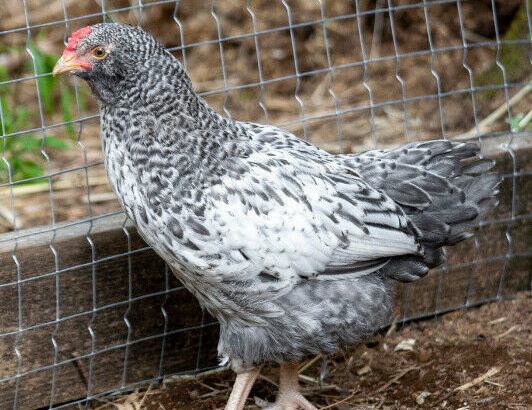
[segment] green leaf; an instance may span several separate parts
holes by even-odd
[[[42,140],[30,134],[29,135],[21,136],[16,136],[14,137],[19,139],[17,141],[20,148],[24,151],[31,151],[40,150],[42,144]]]
[[[65,128],[67,133],[70,138],[74,138],[74,130],[72,125],[70,122],[72,119],[72,115],[70,103],[70,93],[68,87],[61,83],[61,92],[60,96],[61,96],[60,102],[61,102],[63,122],[66,122]]]
[[[506,123],[510,123],[510,124],[512,131],[521,131],[521,127],[522,128],[519,124],[521,121],[525,116],[523,113],[518,113],[511,118],[511,121],[508,121],[507,117],[505,120]]]
[[[7,105],[6,99],[2,97],[1,101],[0,108],[2,111],[2,113],[4,121],[5,132],[8,134],[12,132],[13,132],[13,118],[12,114]]]
[[[53,99],[53,92],[56,80],[53,76],[50,75],[38,78],[38,83],[40,95],[44,110],[50,115],[52,115],[54,110]],[[34,43],[30,43],[29,47],[33,55],[37,72],[37,74],[45,74],[50,73],[53,68],[51,68],[47,55],[39,50]]]
[[[9,79],[9,77],[7,67],[3,66],[0,66],[0,82],[3,82]],[[9,94],[10,89],[9,85],[1,85],[0,88],[0,96],[1,94],[4,100],[5,96]]]
[[[66,149],[70,148],[70,145],[58,138],[51,136],[46,136],[45,140],[45,144],[48,146],[59,149]]]
[[[20,179],[25,179],[37,177],[42,175],[43,171],[43,168],[35,162],[31,160],[23,159],[19,159],[20,169],[22,173],[22,178]]]
[[[12,128],[11,132],[15,132],[24,130],[29,128],[28,122],[28,118],[32,115],[31,114],[25,107],[20,107],[20,109],[19,110],[12,113],[13,122],[12,123]]]

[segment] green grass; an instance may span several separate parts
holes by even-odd
[[[9,166],[4,161],[0,161],[0,183],[5,183],[9,181],[9,170],[11,174],[11,181],[17,181],[35,178],[44,175],[45,157],[42,152],[48,148],[61,149],[71,148],[72,144],[54,136],[46,134],[27,133],[10,137],[2,138],[1,146]],[[38,126],[34,118],[39,118],[37,100],[30,106],[21,102],[17,92],[12,85],[0,85],[0,109],[2,113],[4,129],[2,135],[7,135]],[[73,126],[70,122],[73,118],[73,110],[72,91],[71,87],[62,82],[58,87],[57,79],[50,75],[37,78],[43,113],[49,117],[60,109],[68,138],[75,139],[75,131]],[[37,74],[50,74],[60,55],[46,53],[39,49],[35,43],[30,43],[29,48],[34,58]],[[33,73],[33,64],[30,60],[22,72],[17,74],[17,78]],[[13,78],[13,74],[8,73],[6,68],[2,66],[0,70],[0,82]],[[28,182],[38,183],[46,182],[46,178],[39,178]],[[85,105],[83,96],[79,94],[79,103],[82,109]],[[14,49],[10,52],[26,52],[22,49]],[[46,34],[40,32],[39,38]]]
[[[44,157],[41,151],[47,147],[62,149],[66,149],[71,146],[59,138],[51,136],[46,136],[43,143],[43,138],[37,136],[32,133],[22,134],[11,137],[3,138],[2,148],[11,171],[11,180],[15,181],[38,177],[43,175],[44,168],[43,167]],[[24,128],[32,114],[27,108],[18,106],[15,110],[11,110],[7,105],[6,99],[2,97],[0,105],[4,122],[4,126],[5,134],[10,134],[18,131]],[[0,168],[0,181],[4,183],[9,181],[9,171],[4,161]],[[43,179],[38,179],[33,182],[47,182]]]
[[[505,122],[510,124],[512,131],[517,132],[525,130],[532,130],[532,123],[524,124],[525,125],[520,124],[523,119],[525,118],[525,114],[523,113],[519,113],[513,116],[512,117],[510,122],[506,117]]]

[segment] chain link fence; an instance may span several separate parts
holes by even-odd
[[[391,148],[412,141],[439,138],[455,138],[479,142],[484,155],[498,159],[497,171],[504,175],[499,209],[478,227],[473,238],[446,251],[446,263],[423,280],[398,289],[395,320],[401,323],[508,297],[530,287],[530,207],[525,199],[530,186],[531,106],[531,6],[529,1],[403,0],[280,1],[192,0],[51,1],[0,0],[0,115],[3,149],[0,164],[0,375],[0,408],[57,408],[86,405],[104,394],[124,391],[177,374],[192,374],[216,367],[216,324],[137,235],[107,185],[99,143],[98,109],[85,84],[74,78],[54,79],[50,73],[70,33],[85,26],[106,20],[140,25],[153,34],[187,67],[197,91],[216,109],[235,119],[276,124],[333,153],[347,153],[376,148]]]

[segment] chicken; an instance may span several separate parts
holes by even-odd
[[[252,386],[264,362],[280,363],[280,388],[274,409],[316,408],[298,392],[297,364],[305,354],[332,354],[347,345],[365,340],[389,320],[394,283],[415,281],[442,262],[441,246],[459,243],[497,203],[496,197],[500,177],[487,173],[494,162],[477,158],[477,144],[442,140],[411,143],[390,151],[376,150],[356,154],[332,155],[274,126],[235,121],[218,114],[196,94],[183,67],[163,46],[140,28],[112,23],[89,26],[73,33],[53,73],[69,72],[87,81],[100,106],[102,143],[108,179],[125,211],[147,243],[166,261],[180,281],[220,323],[219,355],[222,363],[230,365],[237,375],[226,409],[242,409]]]

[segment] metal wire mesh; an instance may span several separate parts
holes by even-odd
[[[201,309],[193,324],[184,320],[176,327],[168,308],[184,300],[186,292],[162,264],[150,283],[139,283],[137,271],[151,250],[136,240],[130,225],[116,203],[102,207],[103,187],[92,182],[103,173],[102,157],[94,147],[98,116],[84,85],[73,79],[68,92],[72,114],[68,119],[46,105],[42,81],[52,75],[39,67],[41,56],[34,46],[42,34],[60,31],[64,41],[74,29],[100,21],[127,21],[159,32],[190,73],[202,96],[228,117],[277,124],[329,150],[341,152],[398,146],[409,141],[433,138],[459,138],[478,141],[483,148],[498,146],[506,207],[481,225],[473,238],[459,249],[446,250],[446,264],[431,274],[436,281],[410,285],[401,291],[396,312],[399,322],[438,315],[451,310],[470,307],[513,295],[505,290],[509,274],[514,282],[523,278],[513,273],[527,268],[532,253],[526,248],[526,226],[532,215],[523,198],[530,175],[523,152],[531,138],[525,127],[531,113],[517,117],[531,87],[529,67],[517,77],[505,58],[508,49],[525,51],[525,61],[529,64],[532,26],[529,2],[525,3],[525,30],[513,37],[502,35],[496,1],[490,3],[490,36],[476,35],[471,25],[471,3],[464,0],[383,1],[303,2],[283,0],[274,2],[248,0],[246,4],[217,0],[198,2],[173,0],[126,2],[99,1],[82,6],[63,0],[39,8],[39,2],[20,1],[21,22],[0,26],[1,53],[11,55],[7,45],[20,45],[26,69],[6,70],[0,80],[0,113],[3,146],[0,212],[9,233],[0,235],[0,248],[5,255],[0,273],[0,298],[4,299],[0,324],[0,354],[5,364],[0,370],[0,408],[57,407],[85,404],[105,394],[131,389],[138,385],[160,380],[167,375],[199,372],[217,366],[213,351],[204,347],[205,332],[216,329],[216,323]],[[19,175],[12,155],[17,142],[35,134],[40,143],[38,149],[43,165],[40,175]],[[98,283],[105,283],[100,270],[121,263],[127,266],[125,277],[118,279],[126,293],[110,296]],[[50,136],[65,136],[70,128],[77,146],[70,162],[60,162],[60,153],[48,143]],[[171,356],[181,354],[170,348],[178,339],[191,338],[193,357],[187,366],[168,367]],[[150,372],[136,372],[131,363],[147,343],[158,342]],[[84,240],[83,256],[64,261],[65,243],[73,239],[63,232],[74,229]],[[16,111],[14,94],[20,92],[34,108],[16,128],[10,124]],[[121,232],[116,249],[105,250],[100,243],[109,221],[117,222]],[[104,383],[96,379],[102,373],[100,361],[111,356],[119,369]],[[73,213],[65,213],[64,185],[72,189],[68,195],[85,198]],[[105,339],[101,323],[108,324],[113,316],[122,328],[120,337]],[[65,329],[82,331],[87,342],[79,348],[68,344]],[[34,202],[33,213],[40,207],[47,210],[45,219],[33,219],[23,212],[28,196]],[[418,19],[416,42],[404,36],[408,18]],[[483,82],[479,73],[493,64],[498,80]],[[35,400],[34,385],[44,376],[46,395]],[[39,237],[47,242],[47,255],[31,250]],[[78,381],[63,382],[67,367],[79,373]],[[136,328],[140,321],[158,322],[141,335]],[[33,356],[30,344],[51,352],[45,358]],[[64,292],[76,282],[79,294],[73,299]],[[457,24],[450,35],[441,15]],[[449,285],[456,281],[465,284],[460,295]],[[418,295],[432,293],[428,302]],[[456,79],[446,73],[452,68],[457,75]],[[37,312],[45,304],[47,316]],[[167,22],[157,29],[157,18]],[[419,70],[420,75],[412,77],[412,70]],[[44,7],[56,10],[43,14]]]

